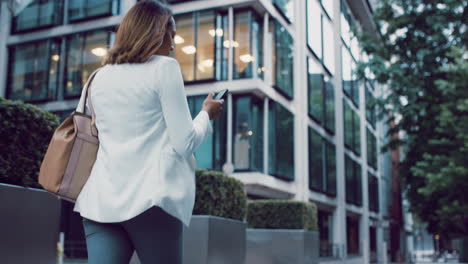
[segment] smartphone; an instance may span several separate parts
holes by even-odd
[[[215,97],[212,99],[217,100],[225,99],[229,90],[228,89],[224,89],[217,94],[216,93]]]

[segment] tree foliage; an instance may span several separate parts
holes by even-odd
[[[367,32],[357,33],[363,48],[370,59],[360,64],[359,75],[369,77],[364,70],[371,68],[374,80],[385,86],[385,92],[378,102],[381,116],[386,116],[396,121],[396,126],[390,132],[404,131],[404,137],[390,143],[391,147],[403,146],[405,151],[404,159],[400,166],[403,185],[406,195],[410,202],[412,211],[428,224],[429,231],[433,233],[443,233],[447,235],[468,235],[468,196],[464,193],[468,188],[468,102],[467,33],[468,17],[467,2],[458,0],[382,0],[374,15],[374,20],[379,30],[378,35]]]

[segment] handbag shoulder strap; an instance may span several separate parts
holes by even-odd
[[[92,73],[84,87],[85,91],[84,92],[85,96],[82,113],[86,114],[86,105],[89,99],[89,106],[91,113],[92,122],[91,123],[91,131],[94,136],[98,136],[98,132],[95,123],[95,115],[94,108],[92,104],[91,96],[91,85],[93,80],[97,73],[101,68],[98,68]]]

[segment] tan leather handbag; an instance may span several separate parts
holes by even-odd
[[[80,112],[74,111],[70,116],[65,119],[55,131],[49,145],[41,166],[39,176],[39,183],[45,189],[51,193],[71,202],[75,202],[84,185],[89,177],[96,158],[99,145],[98,132],[95,123],[95,115],[90,96],[91,83],[99,69],[98,68],[90,77],[84,87],[85,91],[82,93],[85,97],[83,105],[83,110]],[[91,116],[86,114],[86,103],[88,99],[91,112]]]

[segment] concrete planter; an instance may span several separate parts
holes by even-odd
[[[194,215],[191,220],[190,227],[184,230],[184,264],[245,264],[246,222],[219,217],[206,215]]]
[[[260,229],[248,228],[246,231],[247,241],[246,264],[269,264],[273,263],[278,264],[318,264],[319,240],[318,232],[302,230],[286,229]]]
[[[0,263],[18,264],[29,263],[45,264],[56,263],[57,259],[57,243],[59,239],[60,217],[60,207],[61,203],[59,199],[43,190],[33,189],[4,184],[0,184],[0,210],[1,214],[0,221]]]
[[[183,264],[245,264],[246,222],[219,217],[207,215],[193,215],[191,221],[189,229],[184,226],[183,259]],[[140,264],[135,252],[130,264]]]

